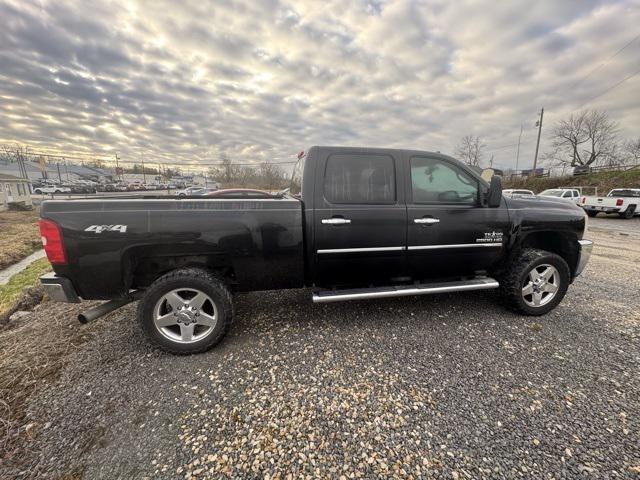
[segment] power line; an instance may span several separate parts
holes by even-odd
[[[639,74],[640,74],[640,68],[638,70],[616,83],[595,96],[587,100],[573,111],[578,110],[588,103],[604,95],[614,89],[628,80]]]
[[[590,76],[601,68],[608,64],[613,59],[633,43],[640,38],[640,34],[638,34],[620,48],[599,65],[591,70],[574,84],[572,85],[571,89],[573,89],[580,84]],[[604,91],[582,103],[576,110],[580,109],[586,104],[606,94],[631,78],[639,74],[640,69],[632,74],[604,90]],[[495,151],[518,146],[518,143],[512,143],[486,149],[486,151]],[[520,145],[529,143],[533,140],[522,142],[520,142]]]
[[[494,151],[508,148],[513,147],[517,147],[519,143],[515,142],[517,143],[507,144],[503,145],[486,149],[486,151]],[[528,139],[530,140],[522,141],[521,140],[520,145],[528,144],[534,141],[532,140],[534,139]]]
[[[151,163],[186,168],[216,166],[230,165],[229,164],[221,161],[217,162],[196,163],[159,162],[155,161]],[[29,149],[28,154],[68,160],[73,160],[86,161],[89,159],[85,157],[78,157],[74,155],[59,154],[53,154],[37,150]],[[286,161],[284,162],[230,162],[231,166],[252,166],[259,167],[262,163],[267,163],[270,165],[287,165],[296,164],[298,161]],[[93,156],[92,159],[96,160],[100,160],[106,163],[114,162],[113,158],[101,158],[98,156]],[[123,160],[118,156],[118,162],[124,164],[140,164],[140,162]]]
[[[590,76],[598,70],[603,67],[607,64],[620,53],[639,38],[640,38],[640,33],[628,42],[622,47],[609,57],[602,63],[588,72],[585,76],[580,79],[574,84],[572,85],[571,89],[573,89],[580,84]]]

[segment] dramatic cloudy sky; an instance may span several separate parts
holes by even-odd
[[[491,2],[380,0],[254,0],[108,1],[72,1],[0,0],[0,142],[24,142],[33,148],[118,153],[125,159],[145,158],[180,162],[211,161],[225,156],[238,161],[285,161],[312,144],[410,147],[452,153],[462,135],[480,135],[499,166],[514,166],[516,144],[521,123],[524,127],[521,163],[532,162],[537,111],[545,106],[545,126],[584,106],[605,109],[619,122],[622,137],[640,136],[640,74],[616,85],[640,69],[640,1],[513,1]],[[622,52],[610,57],[631,41]]]

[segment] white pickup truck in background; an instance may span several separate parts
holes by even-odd
[[[617,213],[621,218],[629,219],[636,215],[640,214],[638,207],[640,204],[640,189],[624,188],[610,190],[606,197],[588,196],[582,197],[579,204],[590,217],[595,217],[598,213],[603,212],[608,214]]]

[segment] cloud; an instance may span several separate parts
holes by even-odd
[[[21,2],[4,0],[0,5],[3,28],[0,32],[0,142],[23,142],[35,147],[78,151],[119,152],[122,159],[136,160],[143,152],[146,159],[190,163],[228,157],[242,162],[291,160],[299,150],[314,144],[332,144],[418,148],[452,153],[462,135],[481,135],[497,166],[514,166],[515,147],[502,147],[516,143],[521,125],[525,125],[520,166],[532,162],[537,110],[545,106],[545,128],[582,106],[605,109],[621,124],[621,136],[636,136],[640,115],[640,75],[590,102],[594,97],[640,67],[640,39],[611,60],[607,58],[636,35],[640,16],[638,1],[531,2],[520,1],[494,3],[396,0],[329,1],[255,0],[102,2],[62,1]]]

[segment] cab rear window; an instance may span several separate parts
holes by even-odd
[[[327,161],[324,182],[324,195],[326,200],[335,204],[395,204],[396,196],[395,166],[393,157],[385,155],[357,154],[336,154],[329,156]]]

